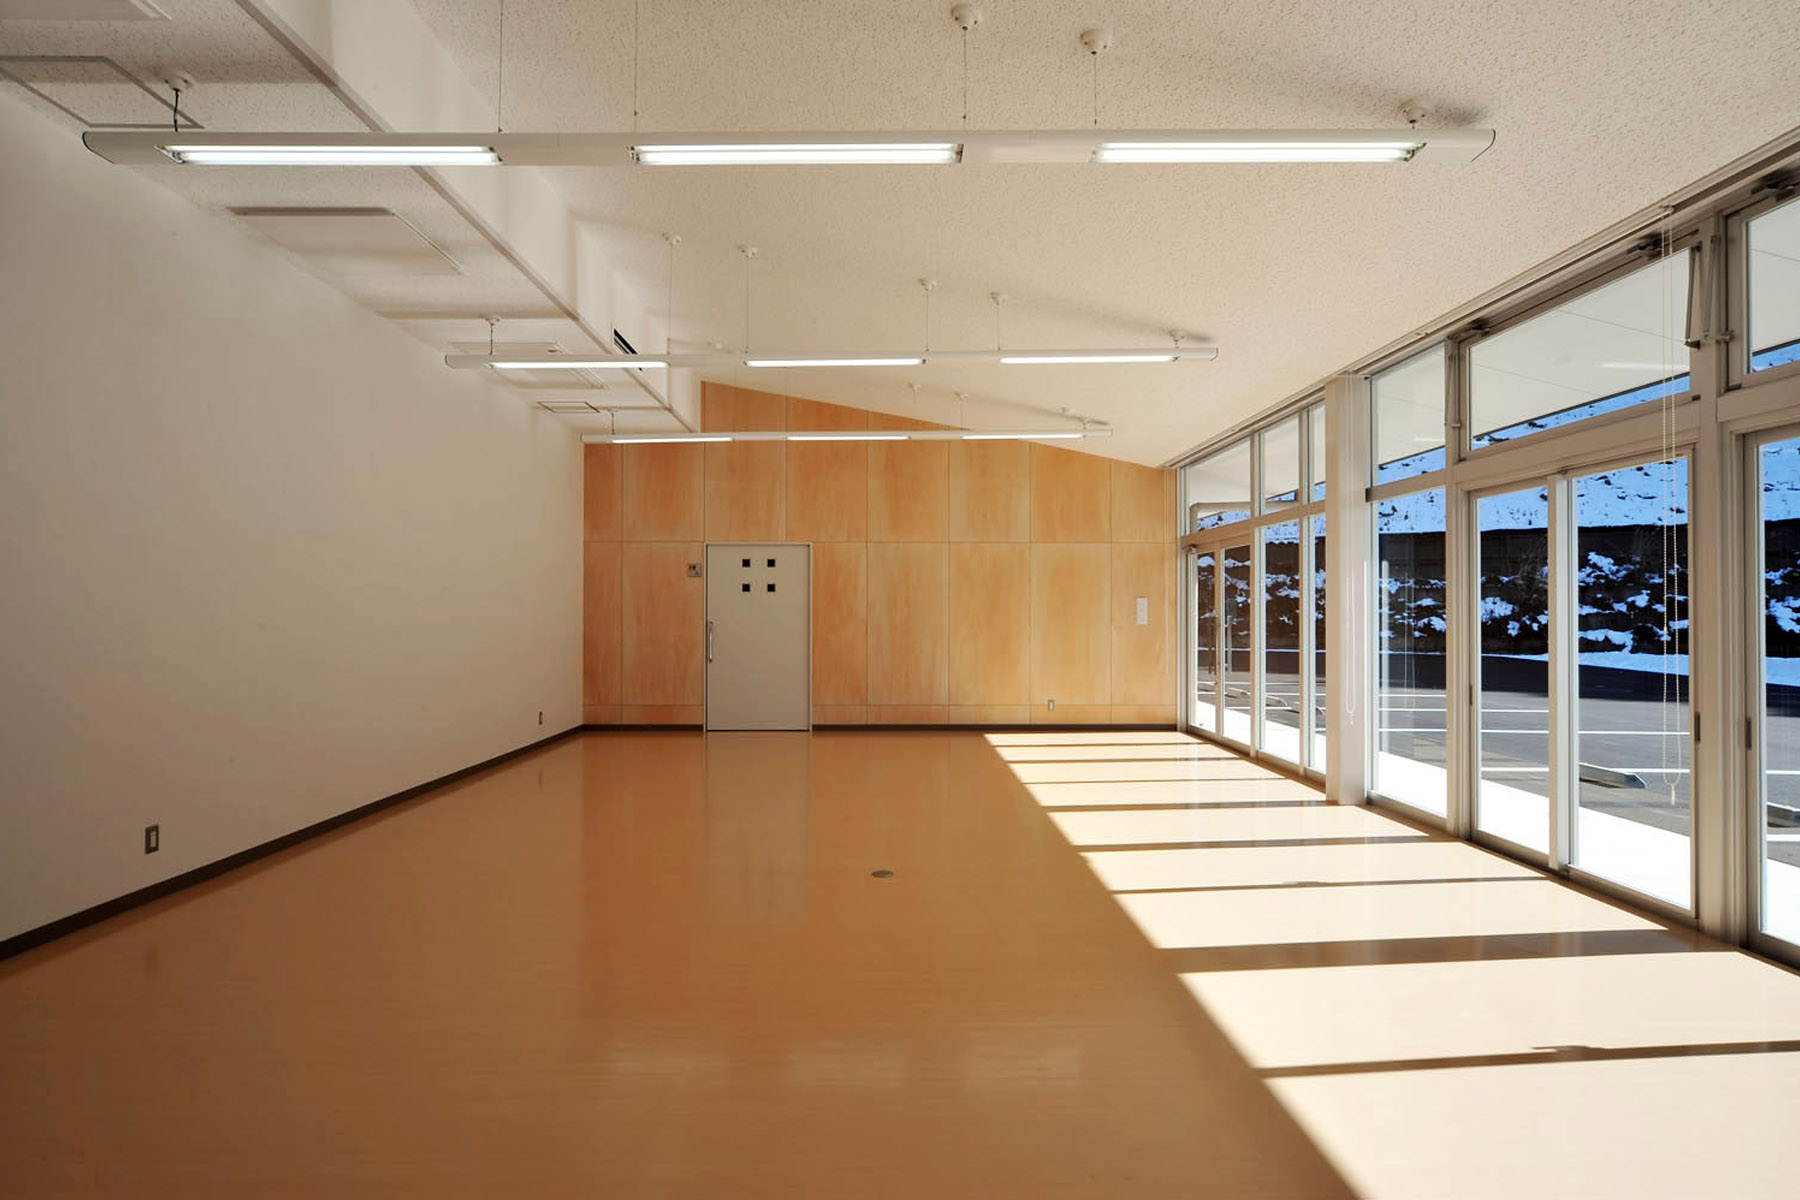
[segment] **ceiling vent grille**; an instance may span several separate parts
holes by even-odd
[[[0,77],[15,84],[86,127],[114,129],[168,129],[173,115],[172,96],[162,95],[133,76],[115,60],[104,56],[0,56]],[[204,127],[184,112],[180,120],[181,129],[199,130]]]

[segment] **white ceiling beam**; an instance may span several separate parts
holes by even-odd
[[[453,131],[489,128],[494,122],[494,107],[469,81],[410,0],[237,0],[241,6],[305,64],[366,123],[378,132],[353,137],[384,138],[396,129],[419,131],[403,138],[464,136]],[[548,177],[536,170],[477,171],[424,167],[419,172],[565,314],[601,346],[610,348],[614,329],[646,345],[663,332],[637,304],[624,311],[618,305],[631,301],[596,233],[579,224]],[[688,428],[698,425],[697,403],[673,401],[640,376],[634,378]],[[678,393],[694,398],[696,389],[682,388]]]

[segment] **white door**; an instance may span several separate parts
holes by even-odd
[[[706,727],[711,730],[808,730],[811,726],[810,679],[810,545],[788,544],[708,544],[706,568]]]

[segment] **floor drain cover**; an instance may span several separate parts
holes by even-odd
[[[879,879],[885,879],[892,878],[894,873],[888,869],[877,869],[872,872],[872,877]]]

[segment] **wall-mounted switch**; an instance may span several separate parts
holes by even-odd
[[[144,827],[144,854],[156,853],[160,848],[160,827],[157,823]]]
[[[1148,625],[1149,619],[1148,598],[1144,596],[1136,597],[1136,625]]]
[[[702,573],[700,563],[687,563],[687,575],[691,578],[700,578]]]

